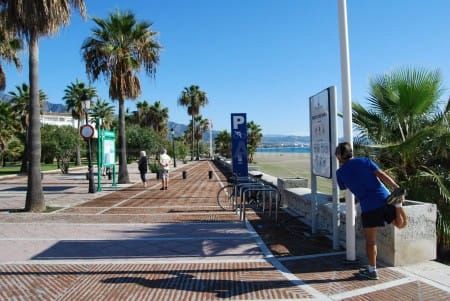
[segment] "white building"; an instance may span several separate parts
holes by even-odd
[[[77,120],[72,117],[71,113],[62,113],[44,112],[40,117],[40,123],[42,124],[46,124],[60,126],[64,126],[66,125],[71,126],[77,128],[78,122]]]

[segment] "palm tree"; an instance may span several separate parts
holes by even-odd
[[[450,148],[450,129],[449,125],[450,111],[450,101],[441,105],[440,98],[442,91],[442,83],[441,74],[437,71],[428,71],[424,69],[407,68],[398,70],[388,74],[377,77],[370,82],[370,95],[368,99],[368,110],[359,104],[353,104],[353,121],[359,135],[358,140],[364,145],[354,145],[367,153],[376,156],[378,161],[408,190],[408,196],[414,199],[428,201],[438,204],[438,239],[441,244],[450,245]]]
[[[148,119],[151,127],[162,137],[163,137],[167,136],[168,132],[168,125],[167,127],[169,115],[167,107],[162,107],[160,101],[156,101],[154,104],[149,107],[148,114]]]
[[[215,138],[214,137],[215,148],[218,153],[222,156],[224,156],[228,158],[231,157],[231,136],[229,132],[225,130],[224,130],[220,132],[219,132]]]
[[[196,160],[199,160],[200,146],[200,140],[202,140],[204,132],[208,130],[209,128],[209,120],[207,119],[203,119],[201,115],[199,115],[195,117],[195,123],[194,136],[197,143],[197,155]]]
[[[263,135],[262,134],[262,130],[260,126],[253,121],[251,121],[247,124],[247,128],[248,134],[247,132],[248,142],[247,140],[248,146],[248,150],[249,162],[252,163],[254,154],[261,141]]]
[[[82,16],[85,16],[85,8],[83,0],[35,0],[31,1],[13,0],[0,0],[0,15],[6,14],[7,23],[11,26],[13,31],[24,37],[28,43],[29,61],[30,107],[29,140],[27,145],[29,149],[29,159],[30,163],[28,173],[28,179],[25,211],[42,211],[45,207],[45,202],[42,189],[40,163],[41,155],[39,87],[38,82],[38,42],[41,37],[54,34],[58,31],[60,27],[69,24],[72,8],[78,9]]]
[[[5,102],[0,102],[0,154],[4,164],[4,162],[9,142],[14,137],[14,133],[16,125],[16,119],[14,113],[10,104]]]
[[[194,132],[195,126],[195,122],[194,117],[200,114],[200,108],[208,104],[208,99],[205,92],[200,90],[199,86],[195,85],[191,85],[189,88],[185,87],[180,96],[178,100],[179,105],[187,107],[187,112],[192,118],[191,120],[193,125],[192,128],[192,132],[191,139],[192,137],[191,152],[191,161],[193,160],[194,154],[194,139],[195,135]]]
[[[97,27],[92,30],[92,37],[87,38],[82,45],[83,56],[86,63],[86,69],[88,76],[95,81],[101,76],[109,80],[109,96],[114,100],[118,100],[119,104],[119,183],[130,183],[127,164],[125,125],[125,99],[136,99],[141,93],[141,88],[138,73],[142,68],[148,75],[153,76],[156,71],[156,66],[159,61],[159,52],[161,47],[155,39],[157,33],[151,30],[151,23],[145,22],[137,22],[133,13],[117,11],[105,19],[97,18],[93,19]]]
[[[114,116],[114,107],[105,101],[100,99],[98,97],[96,102],[91,109],[91,122],[95,122],[98,118],[102,120],[102,127],[106,129],[111,129],[112,127]]]
[[[68,110],[70,110],[72,114],[72,117],[78,121],[77,128],[79,132],[81,120],[83,120],[85,115],[82,104],[82,100],[85,96],[86,98],[91,99],[97,95],[95,88],[87,87],[83,82],[77,81],[69,84],[64,91],[63,101],[64,99]],[[81,165],[80,145],[77,143],[76,150],[76,165]]]
[[[22,41],[14,36],[5,26],[6,20],[0,17],[1,24],[0,27],[0,63],[2,59],[3,60],[9,63],[13,62],[17,69],[21,68],[20,58],[16,55],[22,50]],[[6,86],[6,76],[4,72],[1,63],[0,66],[0,91],[4,90]]]
[[[11,91],[8,93],[11,97],[12,109],[16,116],[20,121],[19,131],[18,136],[22,140],[24,148],[24,152],[22,158],[22,162],[20,170],[21,173],[28,173],[29,150],[28,145],[29,138],[30,112],[29,106],[30,102],[30,90],[27,84],[24,83],[20,86],[16,86],[16,91]],[[42,112],[42,105],[47,98],[46,94],[41,90],[39,90],[39,114],[43,113]]]
[[[148,102],[144,100],[145,101],[140,102],[139,100],[136,104],[137,111],[133,113],[135,113],[135,122],[141,126],[150,126],[149,117],[149,109],[150,107]]]

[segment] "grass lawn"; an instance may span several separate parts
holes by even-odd
[[[20,170],[21,162],[16,162],[18,163],[7,163],[5,167],[0,167],[0,176],[5,175],[9,175],[18,174]],[[54,164],[41,164],[41,171],[56,170],[58,170],[57,163],[52,163]],[[75,163],[71,163],[70,166],[73,167],[75,166]]]
[[[260,171],[276,177],[300,177],[308,179],[308,185],[310,188],[310,163],[309,154],[292,153],[288,154],[278,153],[256,153],[253,165],[256,165]],[[331,180],[317,176],[318,182],[318,191],[329,194],[333,193],[332,192]]]

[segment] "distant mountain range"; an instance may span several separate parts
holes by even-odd
[[[65,105],[61,104],[57,104],[46,101],[45,101],[43,105],[43,110],[44,112],[61,113],[68,113],[68,112]],[[8,102],[10,101],[12,97],[9,95],[4,93],[0,93],[0,101],[4,101]]]
[[[309,136],[282,135],[264,135],[262,139],[262,147],[267,146],[282,146],[280,145],[286,146],[302,144],[309,144],[310,140]],[[57,104],[45,101],[44,103],[43,110],[44,112],[63,113],[68,113],[65,105],[61,104]],[[175,137],[182,136],[189,126],[170,121],[169,122],[169,129],[174,129],[174,133]],[[8,102],[12,99],[10,95],[0,92],[0,100]],[[209,141],[209,130],[203,136],[203,141]],[[213,130],[212,133],[213,139],[217,136],[220,131]]]

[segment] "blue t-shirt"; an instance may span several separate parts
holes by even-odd
[[[337,170],[336,175],[338,184],[341,190],[346,189],[350,190],[360,202],[361,210],[363,212],[367,212],[381,207],[385,205],[387,197],[389,196],[389,192],[384,185],[374,173],[379,170],[379,167],[372,161],[368,158],[362,157],[360,158],[353,158],[349,160]]]

